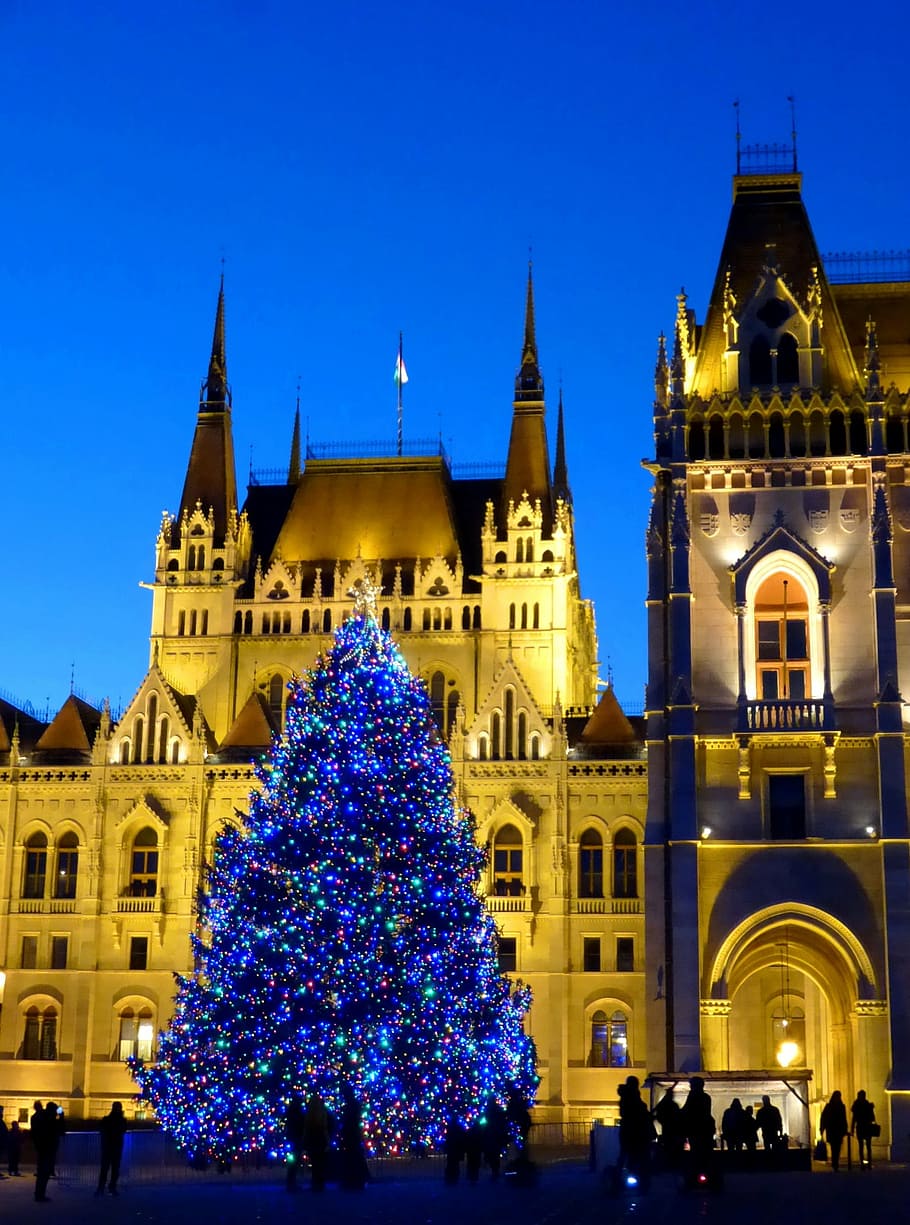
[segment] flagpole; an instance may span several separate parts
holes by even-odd
[[[402,334],[400,331],[399,336],[398,367],[397,388],[397,454],[400,458],[403,448],[403,425],[402,402],[403,346],[403,341]]]

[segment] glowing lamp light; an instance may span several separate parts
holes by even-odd
[[[706,840],[710,838],[713,832],[711,827],[707,825],[703,825],[701,829],[701,836],[702,840]]]
[[[865,828],[865,832],[868,837],[873,839],[877,837],[877,831],[874,825],[867,825]]]
[[[777,1063],[783,1068],[787,1068],[794,1064],[799,1055],[799,1048],[796,1042],[788,1039],[781,1042],[776,1054]]]

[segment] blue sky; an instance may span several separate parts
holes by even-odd
[[[696,0],[692,5],[566,2],[352,3],[230,2],[141,5],[0,0],[0,395],[4,522],[0,602],[0,691],[55,711],[74,683],[88,698],[125,705],[147,669],[150,596],[137,585],[151,577],[160,511],[178,504],[207,357],[221,258],[226,260],[228,351],[238,472],[287,464],[297,379],[313,442],[395,437],[394,355],[402,329],[408,366],[405,435],[443,438],[455,462],[503,460],[520,348],[527,251],[533,247],[539,346],[552,427],[562,378],[583,590],[595,603],[604,677],[610,660],[620,700],[639,706],[646,674],[644,538],[650,482],[639,461],[651,451],[650,417],[656,333],[672,328],[676,294],[683,284],[702,319],[726,224],[734,159],[733,99],[739,97],[745,142],[789,138],[788,94],[795,93],[805,196],[821,250],[907,247],[910,180],[903,88],[909,19],[905,5],[880,5],[868,36],[854,6],[832,2],[817,29],[810,6],[779,11]]]

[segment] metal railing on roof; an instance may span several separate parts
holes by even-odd
[[[737,175],[743,176],[777,174],[795,174],[797,170],[797,153],[795,143],[781,143],[746,145],[737,147]]]
[[[441,439],[417,438],[403,441],[401,455],[413,458],[430,456],[441,457],[455,479],[501,479],[505,473],[504,461],[453,463]],[[325,443],[306,443],[303,467],[308,460],[343,459],[395,458],[398,454],[397,442],[381,440],[361,440],[357,441],[337,441]],[[265,486],[288,485],[288,467],[265,466],[254,467],[250,465],[248,481],[249,486]]]
[[[828,281],[832,284],[910,282],[910,248],[884,251],[874,250],[870,252],[834,252],[823,255],[822,259]]]

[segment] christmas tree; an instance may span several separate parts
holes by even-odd
[[[432,720],[427,692],[375,618],[375,593],[366,581],[357,588],[354,614],[336,633],[333,645],[312,671],[292,684],[284,733],[257,769],[258,783],[243,830],[228,829],[220,836],[200,904],[192,974],[179,978],[175,1010],[153,1065],[134,1061],[132,1073],[163,1126],[189,1153],[224,1161],[244,1152],[282,1152],[284,1114],[290,1099],[317,1093],[336,1112],[347,1084],[363,1106],[364,1138],[372,1151],[398,1152],[439,1143],[451,1117],[470,1125],[491,1099],[503,1103],[514,1090],[532,1102],[536,1083],[533,1044],[521,1027],[530,999],[526,988],[514,988],[498,970],[495,927],[475,889],[486,855],[476,844],[471,816],[455,806],[449,757]]]

